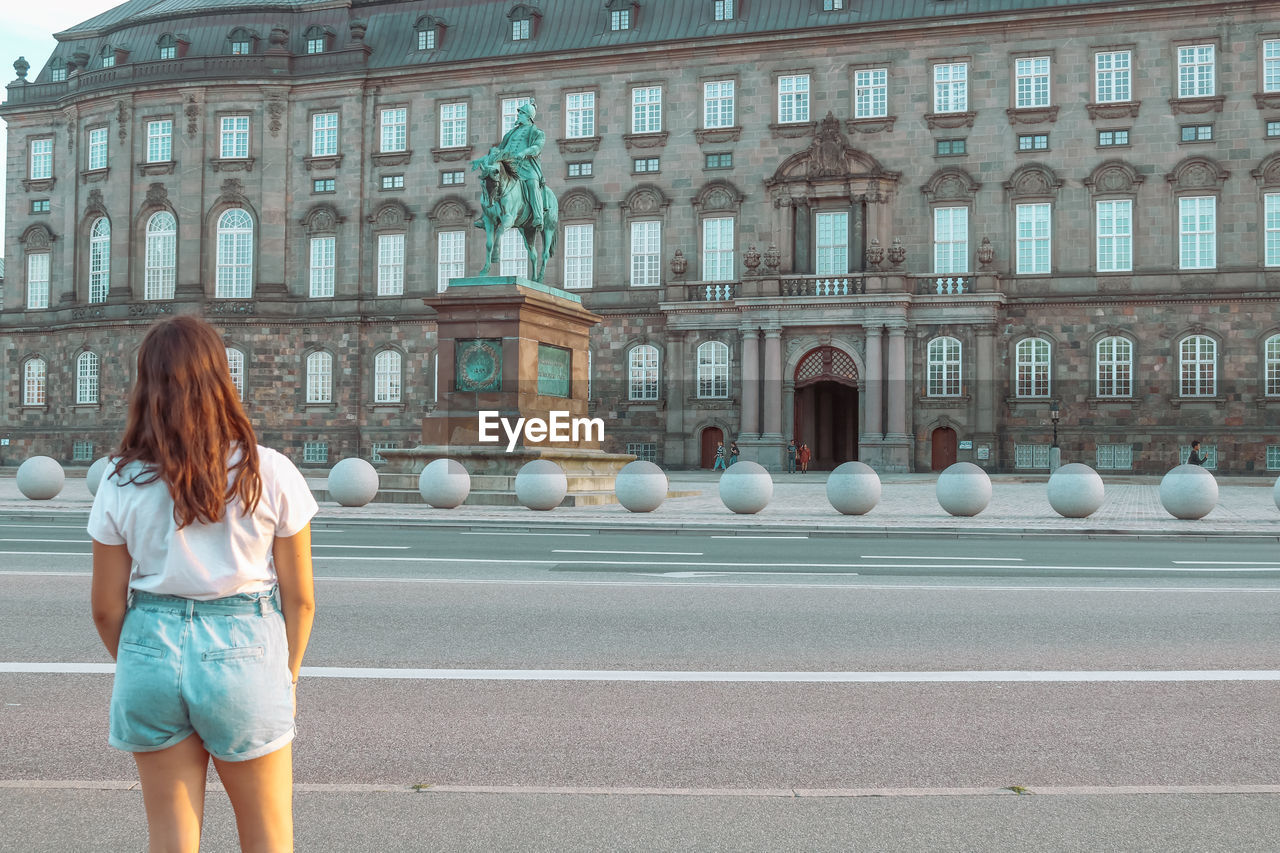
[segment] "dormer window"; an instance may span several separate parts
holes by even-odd
[[[531,40],[536,34],[537,23],[542,13],[536,8],[526,4],[517,4],[508,12],[507,16],[511,23],[511,41]]]
[[[610,31],[617,32],[631,30],[635,24],[636,13],[638,6],[634,0],[607,0],[605,7],[610,16]]]
[[[116,58],[115,51],[110,45],[106,45],[102,48],[101,55],[101,68],[108,68],[116,66]]]
[[[725,21],[734,19],[734,0],[714,0],[714,20],[719,21]]]
[[[231,55],[248,55],[254,53],[259,35],[255,32],[243,27],[239,27],[232,30],[228,37],[230,47],[229,51]]]
[[[844,9],[844,0],[823,0],[823,11],[839,11]]]
[[[173,60],[185,56],[189,42],[185,36],[166,33],[157,40],[158,56],[159,60]]]
[[[61,62],[56,56],[51,62],[55,65],[50,70],[50,82],[64,82],[67,78],[67,71],[65,63]]]
[[[319,54],[330,50],[333,36],[333,30],[327,27],[314,26],[307,29],[304,34],[305,44],[305,53],[310,54]]]
[[[435,50],[441,43],[445,25],[443,21],[430,15],[423,15],[415,23],[417,49],[420,51]]]

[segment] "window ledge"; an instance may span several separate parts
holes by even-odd
[[[1255,400],[1255,406],[1259,409],[1265,409],[1271,407],[1280,407],[1280,395],[1259,395]]]
[[[1273,110],[1280,109],[1280,91],[1275,92],[1260,92],[1254,94],[1255,106],[1260,110]]]
[[[870,134],[884,132],[892,132],[897,116],[884,116],[882,117],[852,118],[846,120],[845,125],[848,132],[854,133]]]
[[[20,407],[21,411],[26,412],[48,412],[49,408],[48,404],[31,404],[23,403]]]
[[[1044,107],[1008,108],[1006,112],[1010,125],[1027,124],[1054,123],[1058,115],[1059,107],[1055,105]]]
[[[303,158],[305,169],[309,172],[315,170],[335,170],[340,166],[344,155],[338,154],[336,155],[310,156]]]
[[[412,154],[412,150],[403,150],[405,151],[385,152],[376,152],[371,155],[372,161],[376,166],[386,166],[403,165],[410,162]]]
[[[817,126],[817,121],[775,123],[768,125],[773,138],[800,138],[812,135]]]
[[[230,172],[243,171],[252,172],[255,158],[251,157],[241,158],[226,158],[214,157],[209,159],[209,164],[214,172]]]
[[[723,128],[705,128],[695,129],[694,134],[698,144],[717,144],[729,142],[735,142],[739,140],[743,129],[741,125]]]
[[[25,191],[32,192],[43,192],[52,190],[56,181],[55,177],[40,179],[22,179],[22,185]]]
[[[665,147],[669,135],[667,131],[655,132],[657,133],[626,134],[622,137],[627,151],[634,148],[647,149]]]
[[[96,183],[104,181],[108,177],[110,170],[108,166],[102,168],[82,171],[80,174],[82,184]]]
[[[1007,406],[1046,406],[1056,399],[1052,395],[1034,396],[1024,396],[1010,395],[1005,398],[1005,402]]]
[[[101,411],[101,402],[95,403],[74,403],[71,408],[78,411]]]
[[[1191,115],[1197,115],[1211,113],[1222,113],[1226,95],[1218,95],[1207,97],[1177,98],[1169,98],[1168,103],[1174,115],[1186,114]]]
[[[322,411],[332,412],[337,411],[337,405],[334,403],[322,403],[308,402],[303,404],[303,408],[305,412]]]
[[[147,176],[173,174],[176,168],[176,161],[170,160],[168,161],[142,162],[137,164],[138,174],[141,176]]]
[[[1225,408],[1227,401],[1226,397],[1222,395],[1208,396],[1186,396],[1174,395],[1169,401],[1172,408],[1177,409],[1187,405],[1210,405],[1216,408],[1221,409]]]
[[[472,154],[473,146],[465,146],[442,148],[431,148],[433,162],[455,162],[469,159]],[[398,165],[399,163],[379,162],[378,165]],[[402,162],[408,163],[407,156]],[[377,155],[375,155],[375,162],[378,162]]]
[[[557,146],[562,154],[578,154],[598,151],[602,140],[601,136],[592,136],[590,137],[582,137],[557,139]]]
[[[370,402],[365,405],[366,410],[375,413],[401,413],[406,411],[406,404],[402,402]]]
[[[926,113],[923,117],[929,129],[942,128],[950,129],[964,127],[972,128],[977,115],[977,111],[964,111],[962,112],[950,112]]]
[[[1090,103],[1084,105],[1091,120],[1103,119],[1110,119],[1130,117],[1138,117],[1140,109],[1141,101],[1128,101],[1124,102],[1112,102]]]
[[[931,396],[926,394],[917,397],[917,406],[924,408],[956,408],[967,407],[972,401],[971,396],[967,394],[947,396]]]
[[[1086,404],[1090,410],[1096,409],[1101,405],[1117,405],[1132,406],[1139,405],[1140,401],[1135,396],[1100,396],[1092,395],[1086,398]]]

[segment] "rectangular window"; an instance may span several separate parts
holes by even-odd
[[[452,171],[446,171],[441,173],[441,186],[459,186],[463,184],[465,179],[465,172],[460,170],[454,170]]]
[[[250,43],[246,41],[235,41],[231,43],[231,48],[230,53],[233,55],[248,55],[250,52]]]
[[[1280,121],[1266,121],[1265,132],[1267,137],[1272,138],[1280,137]]]
[[[658,286],[660,282],[661,223],[657,221],[637,221],[631,223],[631,269],[630,284],[634,287]]]
[[[1131,470],[1133,466],[1133,459],[1132,444],[1099,444],[1096,448],[1096,470]]]
[[[590,92],[568,94],[565,101],[566,115],[566,137],[571,138],[589,138],[595,136],[595,94]]]
[[[50,82],[66,82],[66,68],[64,67],[57,68],[51,69],[50,76]]]
[[[846,275],[849,270],[848,248],[849,236],[849,216],[847,212],[821,212],[816,215],[816,265],[815,270],[818,275]]]
[[[707,154],[705,157],[705,169],[725,169],[732,168],[733,162],[733,155],[730,153],[721,153],[717,154]]]
[[[1096,391],[1098,397],[1128,397],[1132,395],[1132,360],[1133,346],[1131,341],[1124,337],[1112,336],[1101,340],[1096,347],[1097,386]]]
[[[937,156],[951,156],[962,155],[966,153],[966,140],[962,139],[952,139],[948,140],[936,140],[936,152]]]
[[[1180,142],[1195,142],[1212,141],[1213,137],[1213,124],[1205,125],[1184,125],[1180,127],[1181,133]]]
[[[176,46],[167,46],[159,48],[159,59],[164,60],[171,60],[176,58]]]
[[[593,173],[593,167],[591,162],[576,162],[567,164],[567,171],[568,177],[590,177]]]
[[[1268,40],[1263,42],[1263,92],[1269,93],[1280,92],[1280,40]]]
[[[969,265],[968,254],[968,207],[941,207],[934,210],[934,274],[949,275],[968,272]]]
[[[936,64],[933,69],[934,89],[934,111],[938,113],[951,112],[964,112],[968,110],[967,89],[967,80],[968,64],[964,63]]]
[[[223,116],[220,123],[220,159],[243,159],[249,156],[249,116]]]
[[[659,133],[662,129],[662,87],[637,87],[632,89],[632,134]]]
[[[1048,149],[1048,134],[1025,134],[1018,136],[1018,151],[1039,151]]]
[[[1280,193],[1269,193],[1264,195],[1264,262],[1267,267],[1280,267]]]
[[[1268,445],[1266,448],[1266,464],[1267,470],[1280,470],[1280,445]]]
[[[564,285],[566,290],[591,288],[593,281],[594,227],[591,223],[578,225],[565,225],[564,230]]]
[[[88,134],[87,169],[91,171],[107,168],[108,140],[108,130],[104,127],[91,129]]]
[[[703,279],[710,281],[728,281],[734,279],[734,220],[731,216],[703,219]]]
[[[1048,107],[1051,103],[1050,92],[1050,57],[1016,58],[1015,63],[1015,107],[1022,108]]]
[[[658,172],[660,164],[659,158],[654,157],[652,158],[633,158],[633,172],[638,173],[643,173]]]
[[[400,443],[393,441],[376,441],[371,444],[370,459],[371,463],[376,464],[385,464],[387,460],[382,455],[382,451],[399,449]]]
[[[418,50],[430,50],[435,49],[436,45],[437,33],[436,29],[434,27],[427,29],[418,31],[417,38],[417,44]]]
[[[1197,45],[1178,48],[1178,98],[1209,97],[1216,94],[1215,79],[1215,45]]]
[[[1114,52],[1100,52],[1095,54],[1095,97],[1097,103],[1128,102],[1132,100],[1131,77],[1131,51],[1116,51]]]
[[[887,69],[882,68],[855,71],[854,79],[855,87],[854,118],[874,118],[887,116]]]
[[[338,150],[338,114],[334,112],[325,112],[312,115],[312,157],[335,156]]]
[[[383,234],[378,236],[378,261],[377,296],[398,296],[404,294],[404,269],[405,235],[401,233],[395,234]]]
[[[404,188],[404,174],[398,174],[396,175],[385,175],[381,177],[381,189],[385,190],[398,189]]]
[[[114,52],[110,52],[103,55],[101,61],[101,67],[105,69],[113,67],[116,65],[116,58]]]
[[[735,84],[733,80],[709,82],[704,84],[704,129],[727,128],[734,126],[734,90]]]
[[[1016,227],[1017,231],[1016,248],[1016,270],[1018,274],[1046,274],[1050,272],[1051,236],[1050,205],[1046,203],[1016,205]]]
[[[809,103],[810,81],[809,75],[780,76],[778,80],[778,120],[779,124],[809,122]]]
[[[1121,146],[1125,146],[1129,145],[1129,137],[1130,131],[1127,129],[1119,130],[1107,130],[1098,132],[1098,147]]]
[[[844,9],[844,0],[823,0],[823,11],[839,11]]]
[[[517,121],[517,115],[519,107],[532,101],[531,97],[506,98],[502,102],[501,134],[504,135],[516,125]]]
[[[464,102],[440,105],[440,147],[445,148],[464,147],[467,143],[468,104]]]
[[[616,31],[630,30],[630,10],[624,10],[611,11],[611,31]]]
[[[169,162],[172,158],[172,119],[147,121],[147,162],[152,163]]]
[[[1211,269],[1216,267],[1216,199],[1212,197],[1184,197],[1179,199],[1179,253],[1181,269]]]
[[[32,139],[29,150],[29,175],[31,180],[40,180],[52,178],[53,138]]]
[[[1132,271],[1132,200],[1097,201],[1096,210],[1096,232],[1097,268],[1099,272]]]
[[[733,19],[734,15],[734,0],[714,0],[714,19],[717,21],[724,21]]]
[[[73,444],[73,455],[72,460],[79,462],[88,462],[93,460],[93,442],[85,440],[76,440]],[[95,399],[96,397],[96,388],[95,390]]]
[[[46,213],[50,212],[50,199],[37,199],[31,201],[31,205],[30,209],[31,213]]]
[[[50,254],[46,252],[31,254],[27,256],[27,295],[26,306],[28,310],[45,309],[49,307],[50,273]]]
[[[639,461],[657,462],[656,442],[628,442],[626,445],[626,453],[632,455],[636,456]]]
[[[405,151],[407,147],[407,108],[393,108],[380,110],[380,151],[384,153]]]
[[[332,236],[323,236],[310,238],[310,298],[332,298],[335,293],[334,287],[335,277],[335,254],[336,238]]]
[[[443,231],[438,233],[437,242],[437,265],[438,273],[437,288],[438,292],[444,292],[453,278],[459,278],[465,276],[465,231]]]
[[[336,179],[330,178],[324,179],[313,179],[313,193],[331,193],[336,191]]]
[[[329,457],[329,452],[328,443],[323,441],[308,441],[304,443],[303,460],[304,464],[327,464]]]
[[[1044,444],[1015,444],[1015,468],[1022,469],[1049,468],[1050,445]]]
[[[306,54],[320,54],[324,52],[326,39],[322,38],[314,38],[306,40]]]
[[[529,262],[528,253],[522,233],[516,229],[505,230],[500,239],[500,266],[499,275],[528,278],[529,272]]]
[[[525,40],[529,40],[531,33],[531,23],[529,19],[524,19],[520,20],[516,20],[512,22],[512,41]]]

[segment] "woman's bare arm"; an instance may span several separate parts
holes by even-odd
[[[126,545],[107,545],[94,540],[92,545],[93,563],[91,594],[91,610],[93,619],[101,640],[112,658],[116,659],[121,631],[127,607],[129,578],[131,573],[132,559]]]
[[[309,524],[293,536],[285,538],[277,537],[273,544],[273,557],[277,575],[282,609],[285,623],[289,656],[288,663],[292,679],[297,680],[312,626],[315,607],[311,546],[311,533]]]

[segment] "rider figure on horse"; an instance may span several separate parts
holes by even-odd
[[[499,160],[507,162],[521,182],[525,201],[531,215],[531,225],[536,228],[543,228],[544,212],[542,187],[543,175],[539,157],[547,135],[534,124],[537,109],[531,101],[520,105],[517,111],[517,124],[504,135],[499,145],[491,149],[483,160],[489,163]],[[483,228],[483,220],[477,220],[476,225]]]

